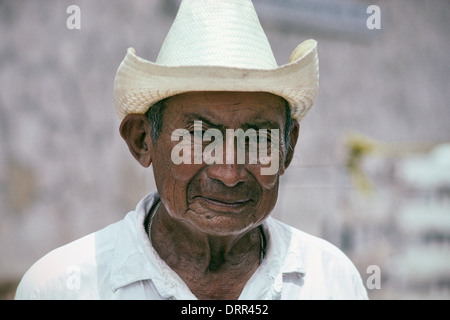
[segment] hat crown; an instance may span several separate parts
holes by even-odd
[[[267,38],[263,30],[251,0],[183,0],[173,24],[168,33],[155,63],[166,66],[218,66],[248,69],[274,69],[278,67],[273,53]]]

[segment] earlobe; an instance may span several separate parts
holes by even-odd
[[[151,148],[149,144],[151,140],[150,134],[151,128],[149,123],[145,115],[137,114],[128,114],[123,120],[120,126],[119,130],[122,137],[126,142],[131,153],[136,160],[144,167],[149,167],[151,163]]]
[[[295,147],[297,143],[299,135],[300,125],[298,121],[295,121],[293,126],[290,132],[289,139],[289,144],[287,147],[287,151],[285,160],[283,165],[284,165],[282,169],[280,174],[282,175],[289,166],[293,158],[294,154]]]

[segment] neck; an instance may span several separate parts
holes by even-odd
[[[249,263],[259,265],[262,252],[262,239],[260,231],[256,228],[238,235],[214,235],[206,234],[184,223],[172,218],[166,211],[164,206],[159,206],[151,218],[150,229],[151,241],[155,249],[163,260],[173,269],[186,268],[187,265],[192,266],[196,266],[196,270],[208,273],[225,270],[230,267],[234,269],[241,267],[248,268]]]

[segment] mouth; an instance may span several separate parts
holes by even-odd
[[[198,196],[194,198],[200,201],[202,205],[208,207],[213,210],[223,212],[223,211],[230,212],[234,212],[239,213],[248,205],[252,202],[252,200],[245,198],[238,199],[224,198]]]

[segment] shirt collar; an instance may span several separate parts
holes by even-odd
[[[305,271],[303,267],[303,256],[299,241],[293,232],[292,228],[270,217],[263,223],[263,228],[267,243],[266,256],[262,264],[248,282],[239,299],[271,299],[280,299],[283,286],[283,276],[287,274],[295,274],[299,277],[305,276]]]
[[[195,297],[176,272],[171,269],[159,256],[151,244],[144,226],[144,221],[154,205],[159,199],[157,192],[153,192],[144,197],[138,204],[135,210],[127,214],[123,221],[118,233],[117,233],[113,256],[111,263],[111,287],[114,292],[121,288],[138,281],[149,280],[151,279],[157,291],[162,298],[195,299]]]
[[[111,263],[111,286],[113,291],[134,282],[152,278],[154,269],[151,257],[149,253],[153,249],[147,236],[144,226],[145,217],[149,212],[151,208],[158,198],[155,193],[151,193],[142,199],[138,204],[135,210],[127,214],[122,223],[116,236],[113,255]]]
[[[155,251],[148,238],[144,225],[145,218],[159,198],[157,193],[153,192],[143,198],[136,207],[135,211],[128,213],[122,222],[116,237],[113,255],[110,268],[111,272],[111,287],[113,291],[137,281],[152,279],[160,294],[164,297],[174,296],[176,287],[188,288],[174,271],[170,269]],[[300,277],[304,276],[303,259],[299,241],[295,241],[295,237],[291,228],[270,217],[262,224],[267,243],[266,254],[264,261],[249,281],[240,296],[244,298],[247,286],[254,295],[256,287],[261,289],[261,293],[267,298],[272,299],[281,292],[283,274],[295,273]],[[176,280],[179,286],[174,286],[168,279]],[[187,290],[176,290],[181,293]]]

